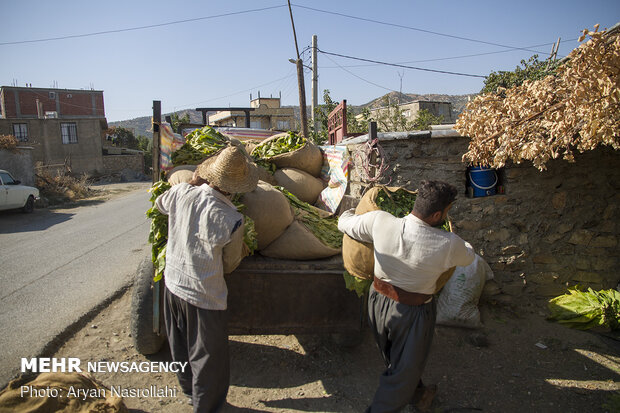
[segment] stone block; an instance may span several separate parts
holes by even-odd
[[[502,292],[505,294],[512,296],[521,296],[525,288],[525,285],[523,281],[514,281],[512,282],[508,282],[503,284],[501,288]]]
[[[602,236],[598,236],[593,239],[592,240],[589,245],[590,247],[599,248],[611,248],[616,247],[618,243],[616,237],[613,235],[606,235]]]
[[[544,254],[539,254],[532,257],[532,261],[536,264],[553,264],[557,263],[557,261],[555,257],[551,254],[547,253],[542,253]]]
[[[570,278],[574,281],[585,283],[603,283],[604,278],[601,274],[592,272],[582,271],[578,271]]]
[[[534,273],[526,277],[528,282],[532,282],[536,284],[548,284],[555,283],[560,277],[557,272],[537,272],[539,273]]]
[[[521,245],[528,245],[528,235],[526,234],[520,234],[518,238],[518,243]]]
[[[587,257],[581,256],[576,258],[575,263],[575,268],[579,270],[589,270],[591,267],[590,261]]]
[[[563,223],[559,225],[558,225],[556,229],[556,231],[560,234],[564,234],[569,231],[573,229],[574,225],[573,223]]]
[[[480,230],[483,226],[483,223],[480,221],[464,220],[460,220],[462,221],[458,221],[454,222],[454,225],[459,229],[467,231],[476,231]]]
[[[554,297],[562,295],[567,292],[567,286],[560,284],[546,284],[544,285],[540,285],[536,286],[535,290],[535,294],[542,297]]]
[[[617,209],[616,205],[608,205],[605,209],[603,213],[603,218],[607,220],[611,219],[614,215],[614,213]]]
[[[596,271],[602,271],[615,269],[619,266],[620,262],[620,257],[601,256],[603,257],[592,257],[592,269]]]
[[[551,234],[546,237],[545,239],[548,243],[553,244],[560,240],[565,236],[562,234],[554,233],[556,234]]]
[[[509,230],[505,228],[499,229],[491,229],[485,232],[483,236],[484,240],[491,242],[495,241],[504,242],[509,239],[511,235]]]
[[[567,193],[563,191],[555,194],[554,195],[552,199],[552,206],[557,210],[563,210],[566,205],[566,203]]]
[[[575,245],[588,245],[592,239],[593,235],[592,231],[591,231],[583,229],[573,232],[568,242]]]

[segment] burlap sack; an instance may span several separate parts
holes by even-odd
[[[244,242],[244,221],[241,226],[235,230],[232,235],[231,241],[225,245],[222,251],[223,265],[224,273],[228,274],[234,271],[245,257],[249,256],[250,250]]]
[[[259,180],[270,184],[274,186],[278,185],[277,181],[274,176],[274,175],[264,168],[260,166],[257,167],[257,168],[259,176]]]
[[[285,168],[287,167],[299,169],[308,173],[314,177],[319,177],[320,175],[323,163],[323,156],[319,147],[311,141],[307,141],[305,145],[294,151],[274,156],[268,159],[268,160],[272,162],[279,168]],[[262,142],[274,140],[286,134],[287,133],[275,135]]]
[[[310,204],[314,204],[325,186],[322,180],[313,176],[306,172],[295,168],[284,168],[276,170],[273,176],[278,185],[283,187],[301,200]]]
[[[241,201],[246,207],[243,213],[254,220],[257,235],[258,251],[266,247],[283,233],[288,226],[293,222],[293,214],[290,204],[285,196],[271,185],[260,180],[257,187],[254,191],[244,194]]]
[[[197,165],[182,165],[174,168],[167,174],[168,178],[168,182],[173,186],[180,183],[188,183],[192,178]]]
[[[41,373],[35,378],[23,376],[12,381],[0,393],[0,413],[27,412],[45,412],[88,413],[92,412],[105,413],[129,413],[122,398],[112,394],[110,389],[103,386],[88,374],[76,373]],[[50,394],[42,397],[29,396],[29,393],[22,396],[22,386],[26,386],[30,389],[42,391],[50,390]],[[72,387],[77,394],[77,390],[84,390],[89,397],[84,397],[82,393],[78,395],[68,393]]]
[[[308,260],[326,258],[339,254],[342,250],[327,246],[320,241],[317,237],[302,224],[296,220],[290,224],[286,231],[266,248],[260,251],[261,255],[273,258],[299,260]]]
[[[374,249],[372,243],[366,243],[350,238],[346,233],[343,237],[343,242],[342,251],[344,267],[353,276],[363,279],[372,279],[374,276]],[[368,212],[380,209],[375,202],[375,200],[380,190],[384,188],[390,192],[394,192],[402,187],[391,187],[375,186],[366,192],[355,209],[355,213],[358,215]]]

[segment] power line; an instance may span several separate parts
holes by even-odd
[[[340,65],[328,56],[326,56],[327,58],[346,72],[359,79],[374,86],[390,91],[397,92],[394,90],[386,87],[373,82],[361,77],[354,73],[348,70],[342,66]]]
[[[445,37],[467,41],[479,43],[501,47],[510,49],[527,51],[539,54],[547,52],[542,52],[525,48],[515,47],[487,41],[442,33],[424,29],[392,23],[366,18],[344,14],[344,13],[333,12],[295,4],[293,6],[314,11],[327,14],[335,15],[352,19],[369,22],[377,24],[401,28],[421,32]]]
[[[495,54],[504,53],[510,52],[515,50],[502,50],[498,51],[472,54],[439,58],[425,59],[420,60],[397,62],[400,64],[421,63],[439,61],[460,59],[465,58],[476,57]],[[355,65],[339,66],[342,67],[364,67],[376,65],[376,63],[373,64],[361,65]],[[555,44],[554,41],[550,43],[540,44],[526,47],[538,47],[547,46]],[[322,66],[321,69],[330,68],[329,66]]]
[[[328,55],[336,56],[354,60],[364,61],[367,62],[391,66],[423,71],[461,76],[483,78],[488,77],[483,75],[470,74],[458,72],[446,71],[433,69],[423,68],[392,63],[383,62],[374,60],[361,58],[334,53],[328,52],[318,49],[318,52]]]
[[[120,29],[103,31],[83,34],[62,36],[57,37],[31,40],[26,40],[10,42],[0,42],[0,46],[33,43],[69,39],[116,33],[123,32],[133,31],[166,26],[191,22],[218,18],[250,13],[268,10],[285,7],[283,4],[278,6],[274,6],[256,9],[246,10],[237,12],[233,12],[210,16],[206,16],[188,19],[174,21],[156,24]]]

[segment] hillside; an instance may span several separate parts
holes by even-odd
[[[424,95],[408,93],[400,95],[400,103],[407,103],[418,100],[446,102],[451,102],[454,118],[456,118],[464,109],[470,97],[472,98],[476,95],[456,95],[434,94],[424,94]],[[146,116],[123,121],[109,122],[109,127],[116,126],[123,127],[133,130],[136,136],[141,135],[152,138],[151,123],[151,116]],[[391,102],[397,102],[399,98],[399,93],[395,92],[391,92],[388,94],[377,98],[365,104],[357,106],[353,105],[350,106],[355,113],[359,113],[364,107],[373,108],[382,106],[383,96],[388,96]],[[178,115],[182,117],[185,113],[189,114],[191,122],[202,123],[202,113],[190,110],[178,111]],[[296,106],[296,117],[299,118],[299,110]],[[308,112],[311,108],[308,104]],[[161,115],[164,117],[171,114]]]

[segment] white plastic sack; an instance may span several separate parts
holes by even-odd
[[[463,267],[456,267],[453,275],[446,284],[439,295],[437,305],[437,318],[436,323],[442,325],[454,326],[472,328],[478,328],[482,327],[479,310],[477,306],[484,287],[485,282],[493,278],[493,273],[487,262],[476,254],[474,261],[469,266]]]

